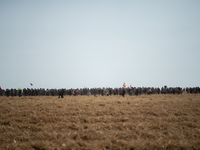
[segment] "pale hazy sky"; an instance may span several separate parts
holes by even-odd
[[[161,87],[165,85],[175,87],[177,86],[186,87],[200,86],[200,13],[200,0],[69,0],[0,0],[0,85],[3,89],[8,88],[31,88],[30,83],[34,83],[32,88],[81,88],[85,86],[90,88],[97,87],[122,87],[124,81],[127,86],[140,87]]]

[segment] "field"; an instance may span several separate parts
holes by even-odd
[[[145,149],[200,149],[200,94],[188,94],[184,93],[181,95],[155,95],[127,96],[124,97],[120,96],[65,96],[61,98],[49,96],[25,97],[10,97],[0,96],[0,150],[11,149],[25,150],[29,149],[38,150],[45,150],[92,149],[126,149],[130,150]]]

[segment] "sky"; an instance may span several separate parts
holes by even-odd
[[[199,77],[200,71],[200,0],[168,0],[164,1],[158,0],[88,0],[18,0],[0,0],[0,85],[3,89],[10,88],[69,88],[122,87],[125,81],[126,86],[139,87],[161,87],[165,85],[169,87],[193,87],[200,86],[200,81]]]

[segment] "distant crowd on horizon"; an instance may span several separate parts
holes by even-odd
[[[8,96],[6,97],[13,96],[20,96],[18,97],[25,96],[58,96],[62,98],[63,98],[63,95],[75,96],[80,95],[93,95],[95,96],[100,95],[104,96],[105,94],[106,96],[113,95],[121,95],[123,96],[128,95],[132,96],[158,94],[182,94],[183,92],[192,93],[190,94],[196,93],[194,94],[200,93],[200,88],[198,87],[189,87],[185,88],[175,87],[169,87],[165,86],[160,89],[161,88],[147,87],[140,87],[136,88],[136,87],[127,88],[121,87],[123,88],[93,88],[71,89],[46,89],[46,90],[43,88],[38,89],[28,88],[21,89],[21,88],[16,89],[10,88],[12,89],[7,89],[5,90],[0,88],[0,96]]]

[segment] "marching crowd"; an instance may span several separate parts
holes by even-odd
[[[18,97],[25,96],[58,96],[62,98],[63,98],[63,95],[75,96],[80,95],[95,95],[93,96],[99,95],[103,95],[101,96],[107,95],[105,96],[114,95],[120,95],[124,96],[125,94],[138,96],[138,95],[163,94],[181,94],[184,92],[191,93],[200,93],[200,91],[199,87],[191,87],[183,88],[183,89],[179,87],[169,87],[165,86],[160,89],[161,88],[147,87],[141,87],[135,88],[137,87],[125,88],[94,88],[88,89],[90,88],[76,89],[46,89],[46,90],[42,88],[38,89],[31,89],[27,88],[21,89],[20,88],[16,89],[7,89],[5,90],[0,88],[0,96],[4,96],[4,95],[8,97],[11,96],[20,96]]]

